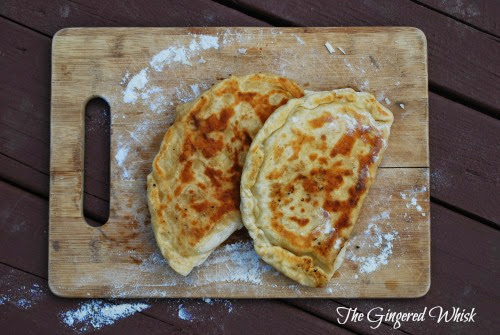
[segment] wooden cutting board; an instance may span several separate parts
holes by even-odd
[[[49,261],[49,285],[55,294],[68,297],[231,297],[244,298],[263,297],[417,297],[426,294],[430,284],[430,240],[427,73],[426,38],[420,30],[404,27],[379,28],[79,28],[62,30],[54,37],[52,55],[51,158]],[[145,180],[163,135],[173,120],[176,105],[190,100],[219,80],[233,74],[246,74],[263,71],[290,77],[307,90],[328,90],[347,87],[371,92],[394,113],[395,118],[387,151],[374,184],[365,202],[346,254],[345,262],[326,288],[310,288],[301,286],[281,275],[259,260],[244,229],[236,233],[203,264],[186,277],[175,274],[161,257],[153,237],[146,201]],[[112,109],[110,219],[103,227],[89,227],[83,216],[84,109],[88,100],[96,96],[104,97]],[[330,42],[334,52],[327,50],[325,42]]]

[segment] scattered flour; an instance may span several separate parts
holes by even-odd
[[[263,274],[267,272],[274,272],[276,271],[269,265],[260,260],[253,247],[253,243],[249,241],[245,242],[239,242],[227,245],[221,248],[216,249],[206,262],[201,265],[201,268],[214,265],[218,265],[218,271],[214,271],[197,280],[199,284],[203,283],[224,282],[244,282],[258,284],[262,284]]]
[[[194,85],[190,85],[192,91],[195,96],[199,96],[200,94],[200,89],[198,84],[192,84]]]
[[[118,304],[106,302],[99,300],[91,300],[91,301],[80,304],[79,308],[61,313],[60,316],[62,320],[68,327],[81,332],[89,330],[101,329],[104,326],[113,324],[118,320],[142,311],[150,307],[150,304],[140,303],[126,303]]]
[[[359,86],[360,91],[369,91],[369,82],[367,79],[363,81]]]
[[[240,54],[246,54],[247,50],[246,48],[239,48],[238,51]]]
[[[5,289],[0,296],[0,305],[3,305],[9,302],[13,304],[17,307],[21,309],[29,309],[35,305],[45,296],[45,292],[39,284],[35,283],[30,287],[23,285],[18,287]]]
[[[317,215],[318,217],[318,221],[321,223],[313,230],[318,231],[322,234],[327,235],[335,231],[335,229],[333,226],[332,228],[331,219],[329,212],[324,210],[323,208],[319,208]]]
[[[181,319],[187,321],[192,321],[193,317],[191,313],[190,313],[184,308],[182,304],[180,306],[179,304],[178,317]]]
[[[399,105],[401,109],[405,109],[405,105],[402,103],[399,104]]]
[[[123,172],[123,176],[126,180],[127,179],[131,176],[126,168],[125,170],[124,163],[130,149],[128,148],[130,147],[121,146],[117,151],[115,158],[116,161],[118,166],[122,168]]]
[[[296,39],[298,44],[300,45],[304,45],[305,43],[302,38],[294,34],[291,35],[294,36]]]
[[[384,100],[387,105],[390,105],[391,104],[391,100],[389,98],[385,97]]]
[[[347,58],[343,58],[342,60],[344,64],[352,74],[354,74],[358,82],[362,80],[366,80],[366,63],[368,62],[366,58],[353,59],[354,64],[350,62],[349,62]]]
[[[398,235],[398,231],[394,230],[387,232],[382,231],[380,223],[390,219],[390,211],[385,211],[373,217],[364,232],[364,233],[353,237],[349,243],[360,248],[349,248],[345,258],[359,264],[359,272],[364,274],[371,273],[378,270],[383,265],[387,265],[389,257],[393,254],[393,242]]]
[[[120,85],[125,85],[123,84],[127,83],[128,79],[129,79],[130,75],[129,71],[126,71],[126,72],[120,83]]]
[[[420,193],[423,193],[427,191],[427,187],[425,186],[420,187],[422,188],[416,188],[405,193],[406,192],[400,192],[400,195],[403,200],[407,200],[406,204],[406,208],[409,209],[414,208],[419,212],[420,212],[422,216],[426,216],[426,212],[423,212],[423,208],[418,204],[418,201],[416,196]]]
[[[211,48],[218,49],[219,47],[218,37],[216,36],[204,35],[200,35],[200,45],[203,50],[206,50]]]
[[[144,68],[128,82],[128,84],[123,94],[123,101],[126,103],[136,103],[138,97],[141,92],[145,87],[148,81],[148,69]]]
[[[62,18],[68,18],[70,11],[70,7],[67,5],[62,6],[64,7],[60,7],[59,11]]]
[[[383,92],[378,92],[376,96],[376,99],[380,102],[384,101],[385,99],[385,93]]]

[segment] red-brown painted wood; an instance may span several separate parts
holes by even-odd
[[[499,38],[500,32],[500,23],[498,18],[500,17],[500,2],[496,0],[424,0],[417,0],[416,3],[421,3],[440,12],[444,13],[456,19],[467,23],[473,26],[495,35]]]
[[[261,26],[262,22],[237,11],[209,0],[175,1],[169,1],[155,0],[146,2],[138,0],[125,2],[118,0],[106,1],[105,5],[102,1],[94,0],[86,1],[82,0],[72,1],[65,0],[43,1],[15,0],[5,0],[0,7],[0,14],[6,17],[50,36],[54,35],[58,30],[68,27],[172,27],[195,26]]]
[[[78,324],[79,327],[72,328],[63,322],[64,317],[61,313],[77,310],[81,304],[89,301],[82,299],[61,299],[51,294],[46,280],[0,263],[0,302],[0,328],[3,334],[65,334],[94,333],[98,329],[100,334],[165,334],[184,333],[183,327],[159,320],[141,313],[137,313],[117,321],[110,325],[106,325],[101,328],[97,329],[88,324],[88,331],[78,331],[85,324]]]
[[[500,121],[430,92],[429,103],[431,187],[431,196],[459,208],[464,209],[474,214],[489,220],[500,226],[500,190]]]

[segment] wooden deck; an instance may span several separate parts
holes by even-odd
[[[329,1],[201,0],[176,2],[170,1],[73,1],[63,0],[45,1],[5,0],[0,3],[0,283],[0,328],[4,334],[39,334],[70,333],[82,331],[109,333],[270,333],[286,334],[387,333],[427,334],[442,333],[491,334],[500,332],[497,312],[500,299],[500,254],[498,250],[500,218],[500,4],[497,0],[473,0]],[[431,179],[432,279],[430,291],[426,296],[416,299],[357,300],[353,299],[225,300],[210,301],[169,299],[125,302],[146,304],[141,311],[98,328],[80,323],[71,327],[63,321],[65,312],[77,310],[85,300],[58,298],[51,294],[47,285],[50,88],[50,57],[52,37],[60,28],[82,26],[118,27],[125,26],[192,26],[410,26],[421,28],[428,40]],[[446,307],[476,308],[475,323],[438,323],[429,319],[423,322],[406,322],[398,329],[392,329],[392,322],[385,322],[374,331],[367,322],[341,324],[337,319],[336,307],[354,307],[364,313],[377,306],[393,311],[416,312],[438,305]],[[107,217],[108,190],[104,164],[86,167],[85,212],[88,220],[97,225]],[[92,147],[104,142],[101,135],[86,138],[86,144]],[[123,301],[103,301],[96,303],[119,306]]]

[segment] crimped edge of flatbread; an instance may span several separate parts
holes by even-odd
[[[332,103],[339,99],[348,95],[355,95],[357,99],[364,99],[372,101],[375,106],[368,111],[373,118],[378,128],[387,131],[387,140],[393,120],[393,114],[376,100],[372,94],[365,92],[357,92],[349,88],[330,91],[320,92],[306,91],[306,95],[302,98],[289,100],[288,103],[279,108],[271,115],[255,137],[248,152],[242,174],[240,189],[241,199],[240,208],[243,222],[254,242],[254,247],[258,255],[266,262],[287,276],[303,285],[314,287],[325,286],[343,262],[348,242],[344,240],[344,245],[338,253],[333,266],[333,271],[329,273],[322,268],[314,264],[314,260],[308,256],[298,256],[286,249],[279,246],[272,245],[262,230],[257,225],[260,209],[252,190],[255,184],[265,157],[263,146],[266,139],[285,124],[290,113],[299,106],[309,109],[313,109],[322,104]],[[383,157],[384,152],[387,146],[386,140],[379,154],[379,158],[373,166],[374,173],[370,174],[371,182],[362,196],[359,201],[363,202],[376,175],[376,171]],[[354,215],[353,223],[350,227],[351,231],[356,222],[361,206]]]

